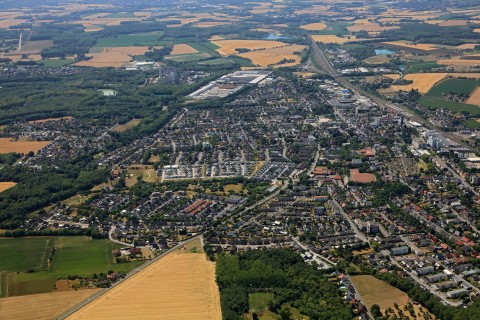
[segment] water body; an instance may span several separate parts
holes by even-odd
[[[376,55],[390,55],[395,53],[396,52],[386,49],[376,49],[374,50]]]

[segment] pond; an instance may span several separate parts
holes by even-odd
[[[376,49],[374,50],[376,55],[390,55],[395,53],[396,52],[386,49]]]

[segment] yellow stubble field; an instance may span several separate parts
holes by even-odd
[[[40,150],[52,142],[48,141],[19,141],[11,140],[11,138],[0,138],[0,154],[15,152],[18,153],[23,153],[25,154],[31,151],[36,153]]]
[[[10,297],[0,299],[0,319],[5,320],[28,320],[32,319],[41,320],[50,320],[82,301],[99,290],[100,289],[83,289],[85,290],[58,292]]]
[[[181,253],[177,251],[167,255],[125,281],[69,317],[68,320],[94,319],[99,320],[124,319],[138,319],[139,315],[145,320],[152,319],[175,320],[221,320],[221,313],[219,291],[215,279],[215,263],[206,260],[205,253]]]
[[[171,55],[190,54],[199,52],[199,51],[190,46],[186,44],[175,44],[171,52]]]
[[[15,186],[17,184],[14,182],[0,182],[0,193],[11,188]]]
[[[424,94],[428,92],[434,85],[445,78],[449,74],[445,73],[420,73],[416,74],[409,74],[404,77],[405,80],[410,80],[414,82],[407,85],[395,85],[391,87],[393,90],[397,91],[401,90],[405,91],[409,91],[413,89],[417,89],[420,93]]]
[[[253,51],[245,53],[240,54],[240,56],[251,60],[255,64],[265,67],[276,64],[280,62],[285,59],[290,60],[296,60],[293,62],[289,62],[279,65],[283,67],[288,66],[292,66],[296,65],[300,63],[301,58],[293,53],[300,52],[304,50],[307,46],[299,45],[289,45],[283,47],[261,50]]]
[[[476,89],[470,94],[470,96],[466,102],[468,104],[470,104],[480,106],[480,87]]]
[[[327,28],[327,26],[325,23],[321,23],[321,22],[319,23],[313,23],[301,26],[302,29],[310,31],[319,31],[323,30]]]
[[[148,51],[148,47],[144,46],[140,46],[136,47],[112,47],[104,48],[102,52],[96,53],[91,53],[86,55],[92,58],[90,60],[82,61],[75,63],[76,66],[106,67],[120,67],[126,64],[132,60],[132,56],[137,55],[141,55]]]
[[[325,43],[344,44],[345,43],[357,40],[355,36],[343,37],[339,37],[335,35],[312,35],[312,37],[316,42]]]
[[[286,44],[279,41],[263,40],[213,40],[212,38],[211,42],[220,47],[216,51],[222,55],[227,55],[236,54],[236,48],[244,48],[252,50],[267,49],[276,48],[286,46]]]
[[[403,48],[402,47],[420,50],[425,51],[431,51],[437,49],[435,46],[428,44],[420,44],[422,43],[417,44],[411,43],[404,41],[396,41],[392,42],[381,42],[388,45],[390,45],[399,47]]]

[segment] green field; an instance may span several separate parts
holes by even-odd
[[[416,62],[408,63],[408,68],[405,73],[418,73],[422,71],[428,70],[433,68],[440,67],[436,62],[425,62],[421,61],[423,62]]]
[[[345,35],[350,34],[350,32],[343,28],[348,27],[349,23],[341,22],[336,22],[334,23],[328,23],[327,26],[328,26],[326,29],[318,31],[309,31],[313,34],[328,35]]]
[[[209,42],[191,42],[187,44],[198,51],[197,53],[177,55],[173,56],[169,56],[168,59],[177,62],[195,62],[204,60],[219,56],[219,54],[214,51],[217,47],[217,46]]]
[[[444,96],[445,93],[467,94],[471,93],[479,84],[479,80],[469,79],[446,79],[436,85],[424,96],[420,98],[419,102],[422,106],[434,108],[445,108],[453,112],[467,112],[476,115],[480,114],[480,108],[474,105],[446,100]]]
[[[121,34],[115,37],[101,38],[97,40],[96,47],[113,47],[136,46],[149,46],[162,45],[161,38],[163,32],[151,32],[153,33],[137,34]]]
[[[70,64],[74,62],[76,60],[70,59],[47,59],[45,60],[41,60],[37,61],[37,63],[42,64],[47,67],[62,67]]]
[[[274,300],[274,296],[273,293],[261,292],[257,293],[250,293],[249,296],[249,311],[252,312],[261,312],[265,310],[268,306],[268,304]]]
[[[116,264],[113,259],[112,250],[121,246],[107,240],[95,240],[85,237],[44,237],[40,238],[28,238],[0,239],[0,252],[1,292],[0,296],[6,296],[8,291],[8,296],[48,292],[53,289],[54,282],[60,278],[65,278],[71,275],[86,277],[90,276],[94,273],[106,273],[110,270],[122,272],[128,272],[142,263],[138,261],[120,264]],[[52,262],[49,266],[48,260],[54,247],[55,251]]]
[[[237,64],[241,66],[252,66],[254,65],[250,62],[244,59],[230,57],[228,58],[220,58],[202,61],[197,63],[203,65],[223,65],[227,66],[230,65]]]

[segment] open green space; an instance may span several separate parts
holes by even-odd
[[[113,13],[106,16],[103,18],[130,18],[136,16],[133,13],[129,12],[121,12],[117,13]]]
[[[6,296],[8,291],[9,296],[49,292],[53,289],[56,280],[70,276],[90,277],[95,273],[106,273],[110,270],[126,273],[140,265],[143,261],[138,261],[116,264],[112,254],[112,250],[121,246],[108,240],[93,240],[87,237],[44,237],[40,238],[26,238],[0,239],[0,271],[2,275],[1,296]],[[49,257],[53,258],[49,264]],[[53,248],[55,250],[52,256]]]
[[[405,73],[416,73],[434,68],[441,67],[435,62],[428,62],[421,61],[417,62],[412,62],[407,64],[408,68]]]
[[[423,106],[433,108],[445,108],[453,112],[467,112],[476,115],[480,114],[480,108],[474,105],[448,100],[445,95],[451,93],[459,95],[469,95],[479,84],[479,80],[471,79],[447,79],[440,82],[436,85],[424,96],[420,98],[419,103]]]
[[[164,33],[160,32],[145,33],[141,34],[120,34],[114,37],[102,38],[98,39],[95,46],[98,47],[113,47],[136,46],[147,46],[162,45],[161,38]]]
[[[274,297],[273,293],[265,292],[259,292],[257,293],[250,293],[249,296],[249,311],[252,312],[261,312],[267,308],[269,303],[273,302],[274,301]]]
[[[237,58],[233,57],[230,57],[226,58],[220,58],[202,61],[197,64],[206,65],[217,65],[228,66],[236,64],[240,66],[253,66],[253,64],[249,61],[245,59]]]
[[[70,59],[47,59],[43,60],[40,60],[36,62],[43,65],[43,66],[50,67],[62,67],[70,64],[74,62],[76,60]]]
[[[345,28],[349,25],[349,23],[341,22],[333,22],[327,24],[327,28],[323,30],[318,31],[314,31],[310,32],[313,34],[328,35],[346,35],[351,33]]]

